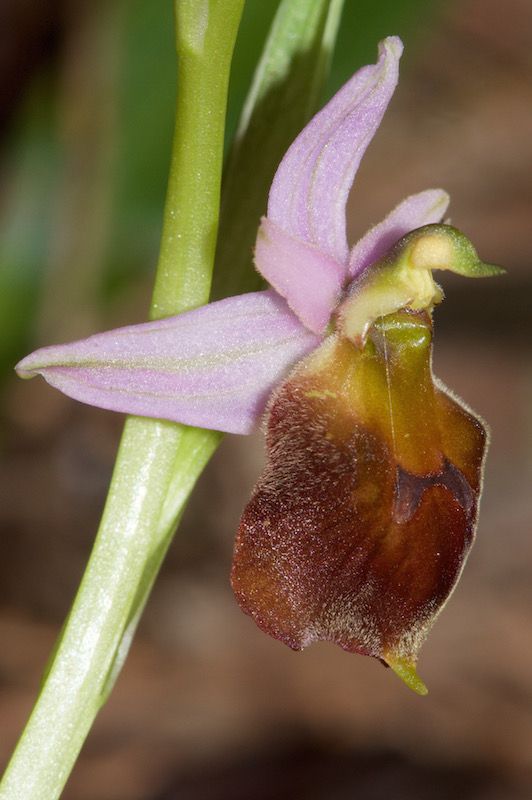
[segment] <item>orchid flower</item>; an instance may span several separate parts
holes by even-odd
[[[486,440],[484,424],[433,377],[431,368],[432,308],[444,296],[432,277],[432,269],[448,269],[470,277],[493,275],[501,270],[481,262],[469,241],[453,227],[441,224],[449,199],[442,190],[427,190],[406,199],[350,249],[346,237],[346,202],[362,156],[378,128],[396,85],[402,44],[395,36],[381,42],[377,64],[360,69],[300,133],[282,160],[270,190],[267,213],[260,223],[255,250],[255,266],[272,288],[226,299],[169,319],[121,328],[74,343],[40,349],[17,364],[20,376],[43,375],[48,382],[73,398],[101,407],[240,434],[249,433],[264,416],[269,460],[240,522],[231,581],[239,603],[262,629],[297,650],[316,640],[332,640],[348,651],[374,656],[393,669],[414,691],[426,692],[414,669],[420,645],[457,581],[473,540]]]

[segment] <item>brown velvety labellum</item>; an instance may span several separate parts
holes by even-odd
[[[390,663],[414,664],[422,641],[458,579],[474,535],[486,435],[482,423],[433,380],[431,369],[431,324],[427,315],[402,312],[381,319],[374,325],[363,351],[338,336],[330,336],[317,351],[301,362],[273,396],[267,418],[268,463],[242,516],[235,548],[232,583],[238,602],[262,629],[296,650],[316,640],[332,640],[348,651],[374,656]]]

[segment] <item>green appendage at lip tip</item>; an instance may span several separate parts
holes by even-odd
[[[385,662],[406,685],[413,691],[419,695],[424,696],[428,694],[428,689],[417,673],[415,667],[414,663],[405,658],[388,655],[385,658]]]

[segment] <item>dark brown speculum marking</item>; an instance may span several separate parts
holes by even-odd
[[[482,423],[434,381],[431,370],[431,323],[427,315],[400,312],[381,319],[373,326],[363,351],[338,336],[330,336],[319,349],[300,364],[274,394],[268,411],[267,432],[268,463],[243,514],[235,547],[232,581],[237,601],[262,629],[297,650],[316,640],[332,640],[348,651],[374,656],[388,662],[414,664],[423,639],[456,583],[473,540],[486,435]]]

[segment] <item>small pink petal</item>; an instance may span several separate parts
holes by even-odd
[[[396,37],[389,37],[380,44],[378,63],[361,68],[311,121],[292,144],[277,170],[269,195],[268,217],[291,235],[317,247],[330,257],[347,264],[348,254],[345,213],[347,198],[360,162],[379,125],[396,86],[398,77],[398,63],[403,49],[401,41]]]
[[[309,330],[317,334],[323,333],[340,296],[346,270],[343,264],[325,255],[317,248],[289,235],[265,216],[261,222],[255,248],[255,263],[258,270],[280,295],[285,298],[291,309]]]
[[[392,247],[395,242],[411,231],[424,225],[441,221],[447,209],[449,202],[449,197],[447,193],[439,189],[425,191],[408,197],[392,210],[384,220],[373,227],[356,243],[352,249],[349,261],[349,278],[354,279],[365,269],[383,256]]]
[[[260,417],[271,393],[290,367],[319,343],[318,338],[307,331],[289,309],[284,300],[270,290],[226,299],[164,320],[120,328],[68,344],[43,348],[26,357],[16,367],[22,378],[40,374],[52,385],[77,400],[111,410],[174,421],[234,433],[249,433]]]

